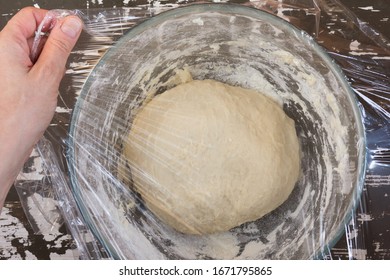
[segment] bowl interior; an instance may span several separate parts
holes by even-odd
[[[108,51],[89,76],[74,110],[70,131],[69,163],[72,185],[78,205],[90,226],[114,258],[161,259],[167,258],[180,259],[304,259],[316,257],[327,246],[337,240],[354,206],[354,202],[362,187],[365,164],[365,140],[359,111],[353,94],[339,69],[321,48],[308,36],[280,19],[258,10],[241,6],[222,4],[189,6],[165,12],[136,26]],[[138,195],[130,190],[118,177],[118,172],[123,144],[137,110],[146,100],[179,83],[178,73],[183,70],[190,72],[194,79],[213,79],[233,85],[254,89],[269,96],[281,104],[288,115],[295,120],[297,133],[300,141],[302,175],[289,199],[277,209],[257,221],[248,223],[224,233],[202,236],[180,234],[162,223],[147,209]]]

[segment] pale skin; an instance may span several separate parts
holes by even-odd
[[[65,72],[66,63],[70,53],[79,37],[82,29],[82,22],[77,16],[69,16],[57,21],[49,36],[37,61],[33,63],[30,58],[33,37],[38,26],[46,15],[47,10],[30,7],[21,10],[11,19],[0,33],[0,213],[7,194],[21,169],[31,153],[34,146],[42,136],[53,117],[56,108],[59,84]]]

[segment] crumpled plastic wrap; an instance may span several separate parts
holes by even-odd
[[[154,2],[132,8],[94,9],[79,11],[50,11],[46,21],[37,32],[36,54],[43,39],[41,31],[49,32],[47,25],[57,18],[71,14],[79,15],[85,22],[85,31],[71,56],[68,70],[61,86],[59,102],[53,122],[36,148],[43,179],[38,183],[30,182],[23,173],[15,184],[23,200],[31,193],[54,198],[58,211],[48,213],[40,202],[36,202],[46,220],[54,225],[65,223],[75,240],[83,259],[117,258],[122,259],[206,259],[283,259],[332,258],[331,250],[340,237],[347,239],[348,258],[355,258],[354,250],[364,248],[365,236],[360,231],[357,216],[365,213],[365,199],[362,193],[366,173],[386,176],[389,172],[389,112],[387,96],[390,91],[388,74],[389,42],[385,37],[361,21],[336,0],[317,1],[262,1],[240,2],[240,6],[215,3],[208,7],[209,12],[223,10],[222,17],[208,16],[203,3],[166,3]],[[166,90],[186,81],[182,74],[188,71],[194,79],[210,78],[227,83],[257,90],[269,95],[283,105],[284,111],[295,121],[302,151],[302,175],[288,200],[274,211],[256,221],[217,234],[189,235],[178,232],[166,225],[149,209],[143,198],[132,186],[131,163],[124,161],[122,152],[134,118],[142,104]],[[176,40],[174,26],[182,28],[191,35],[175,46]],[[207,41],[208,37],[196,38],[215,31],[213,42]],[[284,25],[277,16],[295,25],[296,29]],[[274,15],[259,14],[245,5]],[[194,12],[202,12],[202,16],[191,17]],[[162,23],[173,14],[175,20]],[[189,13],[179,7],[189,6]],[[235,25],[248,28],[234,30]],[[234,23],[233,18],[241,20],[239,24]],[[221,27],[221,22],[226,22],[226,28]]]

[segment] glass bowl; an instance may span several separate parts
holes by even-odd
[[[302,259],[317,258],[337,241],[350,218],[363,185],[365,169],[365,138],[360,112],[354,95],[339,68],[312,38],[281,19],[256,9],[231,4],[199,4],[174,9],[147,20],[130,30],[103,57],[88,77],[75,107],[71,123],[68,159],[72,187],[78,206],[89,226],[113,258],[124,259]],[[241,225],[226,232],[199,236],[179,233],[157,219],[143,203],[142,199],[120,180],[118,173],[123,145],[137,110],[146,100],[181,82],[179,71],[189,71],[194,79],[212,79],[232,85],[253,89],[268,95],[281,104],[287,115],[294,119],[301,149],[301,176],[288,200],[275,210],[259,220]]]

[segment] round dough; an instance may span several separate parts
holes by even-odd
[[[124,150],[124,155],[129,164],[135,189],[139,192],[149,209],[160,219],[180,232],[192,234],[205,234],[228,230],[245,222],[256,220],[275,209],[287,199],[298,179],[300,167],[299,146],[294,123],[274,101],[263,95],[251,90],[231,86],[212,80],[194,80],[171,89],[155,97],[142,108],[134,119]]]

